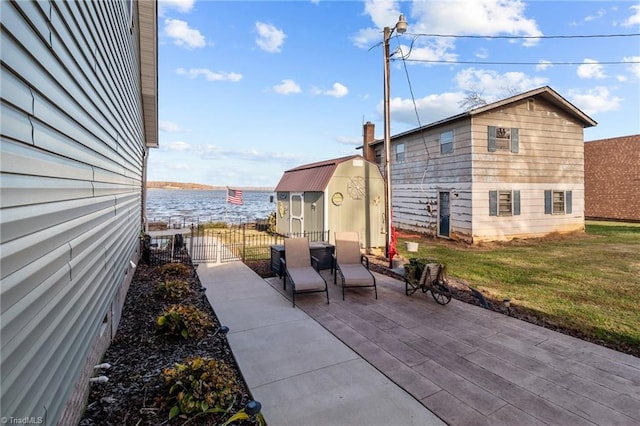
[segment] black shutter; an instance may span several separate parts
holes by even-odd
[[[520,215],[520,192],[519,190],[515,190],[514,192],[513,190],[513,214],[516,215]]]
[[[545,190],[544,193],[544,204],[545,202],[544,209],[544,213],[547,214],[552,214],[552,191],[550,190]]]
[[[566,191],[565,196],[565,204],[566,214],[572,214],[572,191]]]
[[[492,216],[497,216],[498,212],[498,196],[497,191],[489,191],[489,215]]]
[[[519,129],[517,128],[512,128],[511,131],[511,152],[514,153],[518,153],[519,151]]]
[[[489,126],[488,129],[488,151],[491,152],[495,152],[496,150],[496,127],[494,126]]]

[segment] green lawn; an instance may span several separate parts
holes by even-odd
[[[476,247],[431,239],[409,239],[420,243],[418,253],[406,253],[403,238],[398,239],[398,248],[403,258],[428,257],[436,259],[447,266],[448,275],[462,279],[481,291],[485,296],[499,301],[505,298],[511,299],[511,303],[531,310],[535,315],[553,324],[578,331],[586,336],[620,345],[640,347],[640,224],[613,222],[587,222],[585,235],[578,235],[487,245]]]

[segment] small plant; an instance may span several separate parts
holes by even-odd
[[[201,338],[205,336],[207,329],[212,328],[213,324],[206,313],[193,306],[187,305],[173,305],[158,316],[156,323],[159,331],[176,336],[181,336],[185,339],[194,338]]]
[[[191,293],[191,290],[188,282],[181,280],[169,280],[158,284],[155,289],[155,293],[160,296],[165,300],[178,300]]]
[[[234,370],[222,361],[200,357],[189,357],[181,363],[176,363],[174,368],[166,368],[161,372],[169,389],[169,396],[166,400],[173,405],[170,410],[169,420],[181,414],[197,416],[212,413],[228,413],[240,390]]]
[[[166,263],[160,267],[160,272],[164,277],[169,278],[187,278],[191,273],[190,268],[185,265],[181,263]]]

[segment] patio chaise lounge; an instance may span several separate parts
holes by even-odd
[[[334,277],[334,286],[337,282],[337,275],[339,274],[341,278],[343,301],[344,299],[345,288],[354,287],[373,287],[375,292],[375,297],[377,300],[377,290],[375,278],[369,269],[369,263],[368,258],[361,253],[360,248],[359,240],[357,232],[335,232]]]
[[[283,288],[286,292],[286,284],[288,279],[292,288],[292,293],[293,305],[295,308],[295,297],[296,293],[326,292],[327,303],[329,303],[328,289],[326,281],[320,274],[318,270],[318,259],[312,257],[307,238],[302,237],[300,238],[287,238],[284,240],[285,252],[285,258],[280,258],[283,265]]]

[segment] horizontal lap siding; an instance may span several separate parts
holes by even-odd
[[[536,99],[533,111],[529,110],[526,101],[497,111],[492,111],[474,118],[473,123],[473,234],[474,242],[485,240],[542,236],[549,233],[579,231],[584,229],[584,153],[582,125],[558,108],[540,99]],[[490,190],[520,190],[521,214],[513,216],[489,216],[489,194]],[[519,128],[519,149],[517,153],[506,151],[487,152],[487,130],[488,126]],[[544,190],[572,191],[572,214],[544,214]]]
[[[137,257],[141,215],[141,191],[145,148],[137,33],[131,30],[126,2],[24,2],[2,2],[2,90],[1,237],[1,372],[2,377],[1,404],[4,417],[47,416],[47,425],[57,422],[93,344],[100,335],[111,332],[103,323],[120,288],[134,274],[128,261]]]
[[[438,218],[437,199],[439,191],[458,191],[459,198],[451,198],[451,234],[467,235],[471,232],[470,201],[469,191],[471,186],[471,150],[469,121],[461,120],[434,130],[413,133],[403,138],[395,139],[393,144],[405,143],[405,160],[400,162],[392,160],[393,185],[392,189],[393,203],[393,223],[398,229],[431,234],[436,232]],[[454,148],[452,153],[440,154],[440,133],[450,130],[454,130]],[[431,214],[427,209],[431,204]]]

